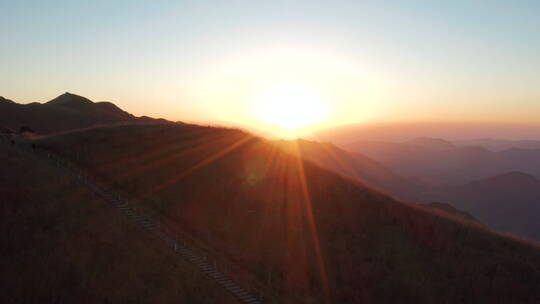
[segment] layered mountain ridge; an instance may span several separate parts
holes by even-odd
[[[100,125],[123,123],[144,123],[157,122],[157,120],[146,117],[136,117],[129,113],[121,109],[111,102],[94,102],[84,97],[67,92],[50,101],[43,103],[38,103],[20,104],[4,98],[0,99],[0,127],[9,128],[13,130],[18,130],[23,126],[27,126],[33,130],[38,134],[48,134],[76,129],[85,128]],[[161,119],[160,123],[166,122]]]

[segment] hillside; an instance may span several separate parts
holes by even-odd
[[[7,303],[218,303],[236,303],[232,298],[213,282],[200,274],[197,268],[175,257],[159,240],[140,230],[115,209],[109,206],[71,176],[47,163],[0,140],[0,219],[1,241],[0,254],[2,261],[0,265],[0,303]]]
[[[455,207],[447,203],[434,202],[420,205],[421,206],[432,210],[436,212],[444,212],[447,216],[454,217],[459,220],[465,220],[478,225],[483,226],[483,223],[473,216],[467,212],[455,208]]]
[[[439,201],[451,204],[453,207],[466,211],[485,224],[498,231],[508,232],[536,240],[540,240],[540,222],[537,216],[540,205],[540,186],[534,176],[540,173],[540,150],[513,148],[497,152],[490,151],[485,148],[477,146],[459,146],[441,139],[421,138],[401,143],[370,141],[359,141],[349,147],[355,151],[359,151],[382,163],[393,171],[424,185],[422,195],[417,195],[415,200],[424,203]]]
[[[480,221],[470,214],[458,209],[447,203],[442,203],[432,202],[432,200],[441,199],[448,200],[449,198],[443,195],[438,196],[433,194],[439,190],[415,184],[410,181],[398,176],[381,164],[359,153],[349,152],[339,148],[330,143],[322,143],[300,139],[293,141],[286,141],[282,140],[276,142],[277,146],[288,152],[298,152],[304,158],[322,167],[342,175],[350,177],[365,184],[367,186],[389,194],[396,198],[401,200],[425,202],[421,207],[440,213],[463,220],[469,221],[476,224],[483,225]],[[447,149],[453,145],[451,143],[443,140],[434,140],[427,138],[420,138],[409,142],[412,144],[419,145],[435,149]],[[514,182],[518,183],[521,181],[517,180]]]
[[[351,180],[334,174],[277,147],[272,143],[239,131],[184,125],[128,125],[88,130],[44,138],[34,142],[39,149],[46,149],[72,161],[108,185],[130,196],[133,202],[156,213],[166,227],[189,233],[234,263],[242,266],[245,272],[270,287],[271,292],[286,302],[320,303],[324,302],[401,303],[467,302],[474,303],[536,303],[540,298],[540,250],[532,245],[494,234],[469,222],[452,219],[413,204],[401,203]]]
[[[315,163],[319,166],[360,181],[370,187],[389,194],[399,199],[416,201],[421,196],[424,189],[419,185],[413,183],[395,174],[381,164],[360,153],[349,152],[339,148],[330,143],[323,143],[299,139],[295,141],[280,141],[276,142],[278,146],[289,152],[293,152],[298,149],[303,158]]]
[[[123,123],[152,122],[156,122],[157,120],[142,117],[138,118],[122,110],[112,103],[108,102],[97,102],[95,103],[84,97],[69,93],[65,93],[52,100],[43,104],[39,103],[19,104],[7,99],[0,97],[0,127],[9,128],[16,131],[23,126],[28,126],[37,133],[42,134],[46,134],[100,125]]]
[[[504,174],[466,184],[461,186],[445,187],[438,190],[440,197],[450,202],[456,207],[467,211],[473,214],[481,221],[494,229],[519,235],[540,241],[540,180],[528,174],[520,172],[510,172]]]

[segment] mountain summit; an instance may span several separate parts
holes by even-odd
[[[29,126],[39,134],[47,134],[101,125],[124,123],[151,123],[156,120],[145,118],[139,118],[121,109],[111,102],[94,102],[87,98],[82,96],[67,92],[45,103],[41,103],[19,104],[4,98],[0,98],[0,126],[12,129],[18,129],[22,126]]]
[[[4,103],[9,104],[13,104],[14,102],[10,100],[5,98],[2,96],[0,96],[0,104]]]
[[[67,92],[57,97],[46,103],[44,103],[48,105],[67,106],[90,105],[94,103],[93,102],[85,97]]]

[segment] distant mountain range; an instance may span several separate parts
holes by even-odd
[[[489,150],[497,152],[506,150],[511,149],[540,149],[540,140],[505,140],[486,138],[484,139],[462,140],[456,140],[452,142],[454,145],[461,146],[481,146]]]
[[[388,165],[363,152],[349,152],[331,144],[301,140],[293,141],[271,141],[234,129],[217,128],[136,118],[111,104],[94,103],[80,96],[65,94],[46,104],[18,105],[4,99],[1,104],[13,114],[12,120],[0,120],[5,127],[14,128],[24,125],[48,136],[22,139],[14,143],[1,139],[0,160],[7,165],[0,167],[0,193],[9,199],[0,213],[7,220],[0,223],[7,233],[0,275],[3,284],[12,287],[6,295],[0,294],[2,302],[23,298],[30,302],[48,299],[69,302],[85,299],[89,302],[164,301],[175,299],[172,285],[176,279],[182,289],[177,298],[186,302],[221,302],[222,289],[207,284],[193,292],[208,294],[208,298],[194,299],[192,289],[206,283],[186,266],[178,268],[182,276],[173,276],[173,264],[155,257],[166,257],[162,248],[143,232],[137,233],[92,193],[91,188],[34,154],[40,152],[51,153],[98,181],[99,186],[122,194],[138,212],[151,215],[163,229],[190,239],[206,252],[211,252],[235,267],[223,269],[237,278],[249,278],[272,303],[536,303],[540,296],[540,248],[533,243],[493,233],[484,224],[508,231],[521,231],[524,236],[537,227],[529,221],[536,221],[538,180],[531,175],[515,172],[462,185],[430,187],[413,181]],[[432,164],[437,165],[439,155],[484,155],[494,153],[482,148],[460,148],[439,139],[421,138],[395,147],[416,157],[431,157]],[[399,201],[377,190],[402,198],[427,195],[426,204]],[[111,286],[122,282],[117,293],[108,295],[103,286]],[[380,151],[400,156],[389,148],[393,144],[386,143]],[[444,168],[450,168],[452,157],[446,156]],[[132,293],[123,284],[136,287]]]
[[[520,172],[511,172],[459,186],[442,187],[436,190],[436,197],[447,202],[451,202],[453,206],[466,211],[474,215],[482,222],[499,231],[510,232],[517,235],[540,240],[540,180],[532,175]]]
[[[530,174],[511,170],[518,168],[523,170],[534,169],[538,163],[535,159],[540,151],[513,148],[502,152],[492,152],[482,147],[460,147],[446,140],[430,138],[419,138],[403,143],[379,142],[357,142],[358,150],[368,153],[350,152],[331,144],[305,140],[285,141],[277,141],[278,146],[292,153],[296,153],[322,167],[348,177],[352,178],[401,200],[424,203],[426,208],[435,208],[463,219],[485,224],[496,230],[540,240],[540,184],[537,178]],[[417,175],[399,175],[408,170]]]
[[[358,180],[373,188],[383,192],[386,192],[400,199],[413,201],[418,199],[418,194],[423,191],[423,187],[412,182],[411,181],[396,174],[382,164],[363,154],[358,152],[348,152],[330,143],[323,143],[301,139],[290,141],[276,141],[278,146],[290,152],[299,152],[300,156],[315,163],[320,166],[338,173]]]
[[[458,146],[449,141],[429,138],[420,138],[400,143],[377,141],[358,141],[345,147],[348,150],[361,153],[383,164],[396,173],[402,176],[416,181],[427,186],[458,185],[514,171],[524,172],[536,176],[540,176],[540,150],[530,149],[513,148],[497,152],[493,152],[482,146]]]
[[[540,176],[540,150],[533,149],[511,148],[502,151],[494,152],[482,146],[462,146],[443,139],[422,137],[404,142],[359,141],[346,147],[352,152],[333,147],[340,153],[332,153],[333,157],[340,155],[333,165],[323,160],[328,158],[313,153],[307,154],[308,158],[325,167],[340,173],[363,181],[400,199],[423,203],[442,202],[464,211],[496,230],[540,240],[540,183],[536,176]],[[355,165],[354,155],[361,155],[364,162],[370,160],[385,169],[379,172],[385,172],[386,180],[374,180],[365,172],[371,172],[366,166],[362,168]],[[347,164],[345,171],[342,164]],[[531,145],[532,141],[524,141]]]
[[[378,141],[401,142],[411,140],[420,136],[434,138],[443,138],[452,141],[465,141],[464,145],[490,144],[494,146],[502,146],[504,149],[509,148],[508,144],[518,144],[517,148],[531,148],[530,142],[540,142],[540,123],[536,124],[505,123],[457,122],[403,122],[401,123],[369,123],[353,125],[348,125],[325,129],[315,132],[318,139],[332,142],[340,146],[346,146],[358,141]],[[532,147],[537,147],[535,143]]]
[[[435,210],[459,218],[463,220],[481,224],[479,220],[470,214],[451,205],[446,203],[433,202],[440,198],[442,201],[448,201],[448,197],[442,196],[433,196],[432,189],[415,183],[394,173],[383,165],[360,153],[347,152],[330,143],[323,143],[301,139],[287,141],[283,140],[275,142],[279,147],[284,149],[289,152],[295,154],[320,166],[335,172],[344,176],[350,177],[363,183],[369,187],[388,194],[401,200],[420,202],[430,202],[422,206],[428,209]],[[460,208],[468,207],[464,203]]]
[[[94,126],[121,123],[135,123],[166,122],[163,120],[158,120],[147,117],[136,117],[125,111],[119,108],[111,102],[94,102],[84,97],[67,92],[46,103],[39,103],[19,104],[11,100],[0,97],[0,127],[7,128],[17,132],[23,125],[40,134],[47,134]]]
[[[436,201],[450,204],[495,229],[533,238],[540,239],[540,229],[535,218],[538,194],[534,183],[516,192],[511,181],[518,183],[524,181],[517,172],[530,176],[531,180],[540,175],[540,150],[522,147],[536,147],[537,141],[503,141],[488,139],[454,142],[438,138],[421,137],[403,142],[367,141],[358,141],[345,146],[345,150],[330,143],[303,140],[291,141],[277,141],[278,146],[290,152],[297,148],[303,157],[322,167],[362,182],[368,186],[405,201],[431,203]],[[65,93],[46,103],[19,104],[0,97],[0,127],[15,130],[26,127],[41,135],[87,128],[93,126],[117,124],[171,123],[167,121],[145,117],[136,117],[109,102],[94,102],[84,97],[69,93]],[[505,182],[494,186],[492,181],[503,177]],[[503,212],[505,206],[512,206],[510,212]],[[511,219],[506,218],[505,214],[515,214]],[[499,148],[495,152],[488,148]]]

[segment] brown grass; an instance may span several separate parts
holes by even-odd
[[[161,241],[138,229],[121,214],[62,171],[6,143],[0,142],[0,172],[1,230],[0,303],[200,303],[223,303],[235,302],[228,293],[204,276],[193,266],[175,256]]]
[[[443,302],[448,303],[536,303],[540,297],[540,251],[533,246],[493,234],[481,228],[399,202],[345,178],[329,172],[241,131],[191,126],[154,125],[150,126],[126,126],[97,129],[44,139],[35,143],[40,147],[52,151],[71,161],[112,187],[127,194],[160,217],[171,228],[189,234],[243,269],[244,273],[267,285],[283,302],[302,299],[302,302],[423,303]]]

